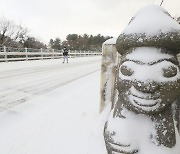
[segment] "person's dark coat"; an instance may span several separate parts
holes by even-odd
[[[63,56],[68,56],[68,49],[67,48],[63,48]]]

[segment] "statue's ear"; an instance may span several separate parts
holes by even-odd
[[[180,52],[178,53],[176,54],[178,55],[176,55],[179,61],[180,61]]]
[[[176,103],[173,108],[174,116],[174,118],[176,122],[176,126],[178,130],[178,131],[180,135],[180,96],[175,103]]]

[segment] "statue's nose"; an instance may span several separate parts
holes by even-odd
[[[134,86],[136,89],[145,93],[154,93],[157,89],[158,91],[159,85],[157,82],[154,81],[148,80],[143,82],[141,81],[136,81],[134,82]]]

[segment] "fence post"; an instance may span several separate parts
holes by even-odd
[[[77,57],[77,54],[75,49],[74,52],[74,57]]]
[[[43,52],[42,48],[40,49],[41,53],[41,59],[43,59]]]
[[[52,49],[53,57],[54,60],[54,49]]]
[[[26,61],[28,61],[28,57],[27,48],[25,46],[25,49]]]
[[[7,55],[6,46],[4,46],[4,50],[5,62],[8,62]]]

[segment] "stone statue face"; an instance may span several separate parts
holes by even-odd
[[[132,50],[128,54],[124,55],[120,64],[118,75],[118,81],[117,86],[118,84],[119,97],[120,101],[129,109],[139,113],[153,114],[161,111],[168,106],[173,102],[179,97],[180,91],[180,69],[178,61],[175,56],[168,54],[163,53],[162,49],[153,48],[145,47],[139,47],[141,48],[136,48]]]

